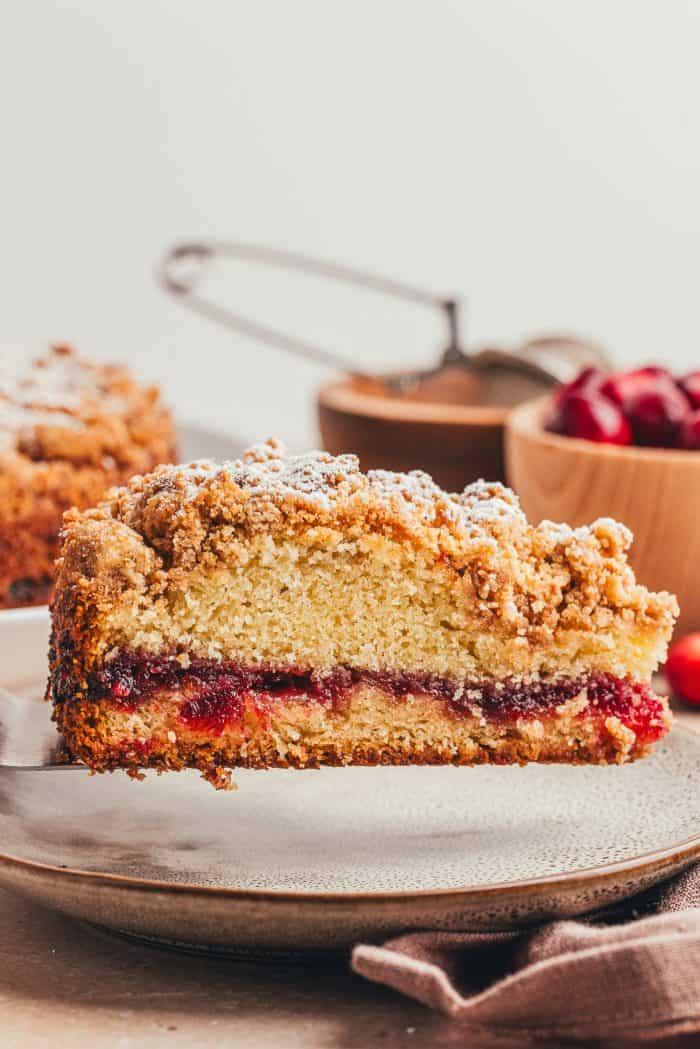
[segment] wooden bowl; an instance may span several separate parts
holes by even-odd
[[[417,400],[410,396],[388,397],[379,383],[375,385],[364,379],[349,377],[325,385],[318,394],[319,423],[324,447],[335,455],[351,450],[359,455],[363,469],[411,470],[423,469],[448,491],[460,491],[468,483],[479,478],[502,480],[504,476],[504,428],[509,408],[450,402],[440,399],[441,391],[435,391],[434,400]],[[464,401],[470,400],[467,390],[456,391],[454,382],[466,381],[456,376],[449,394],[464,393]]]
[[[626,524],[635,536],[630,558],[639,581],[653,590],[667,590],[677,595],[681,610],[676,635],[700,629],[700,590],[695,579],[696,566],[700,563],[700,453],[608,445],[550,434],[541,427],[545,399],[518,406],[509,416],[506,437],[506,471],[509,484],[514,488],[530,521],[546,519],[578,525],[587,524],[598,517],[612,517]]]

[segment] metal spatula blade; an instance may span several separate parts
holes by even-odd
[[[50,706],[42,701],[16,695],[0,687],[0,768],[20,770],[67,769],[85,769],[85,765],[65,760],[65,743],[50,718]]]

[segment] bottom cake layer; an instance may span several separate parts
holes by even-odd
[[[231,677],[220,671],[215,682],[206,673],[183,670],[165,683],[157,672],[147,678],[122,671],[109,674],[110,692],[58,701],[55,716],[72,755],[99,771],[125,767],[133,776],[146,766],[162,770],[195,767],[219,787],[229,784],[228,768],[315,767],[323,765],[528,763],[532,762],[619,764],[643,756],[668,729],[671,719],[666,700],[653,694],[645,684],[593,674],[589,680],[463,688],[453,693],[436,685],[443,679],[424,679],[422,683],[405,675],[387,680],[386,675],[354,673],[343,685],[313,687],[308,676],[267,672],[279,688],[263,687],[240,669]]]

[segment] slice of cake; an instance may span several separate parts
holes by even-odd
[[[47,602],[63,512],[69,507],[93,505],[113,484],[122,484],[135,473],[142,473],[175,458],[175,433],[171,417],[154,387],[140,387],[123,366],[101,365],[82,359],[67,347],[56,347],[19,373],[4,366],[0,374],[0,609]]]
[[[56,720],[71,753],[95,770],[194,767],[221,786],[230,767],[316,767],[320,765],[565,762],[620,763],[643,756],[671,725],[667,701],[651,691],[650,676],[664,655],[678,607],[672,595],[650,593],[636,582],[625,558],[631,535],[610,519],[574,530],[565,525],[528,525],[512,492],[497,484],[475,483],[458,496],[444,493],[424,474],[361,473],[356,457],[317,453],[291,458],[278,443],[253,447],[240,461],[161,468],[113,493],[98,509],[67,514],[54,601],[50,689]]]

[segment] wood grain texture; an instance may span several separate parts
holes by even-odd
[[[544,431],[541,422],[545,401],[535,401],[515,409],[509,417],[506,436],[506,476],[520,498],[525,512],[534,523],[546,518],[575,525],[587,524],[599,517],[611,517],[626,524],[635,536],[630,558],[639,581],[652,590],[667,590],[677,595],[682,612],[675,636],[700,628],[700,453],[655,449],[619,447],[559,436]]]

